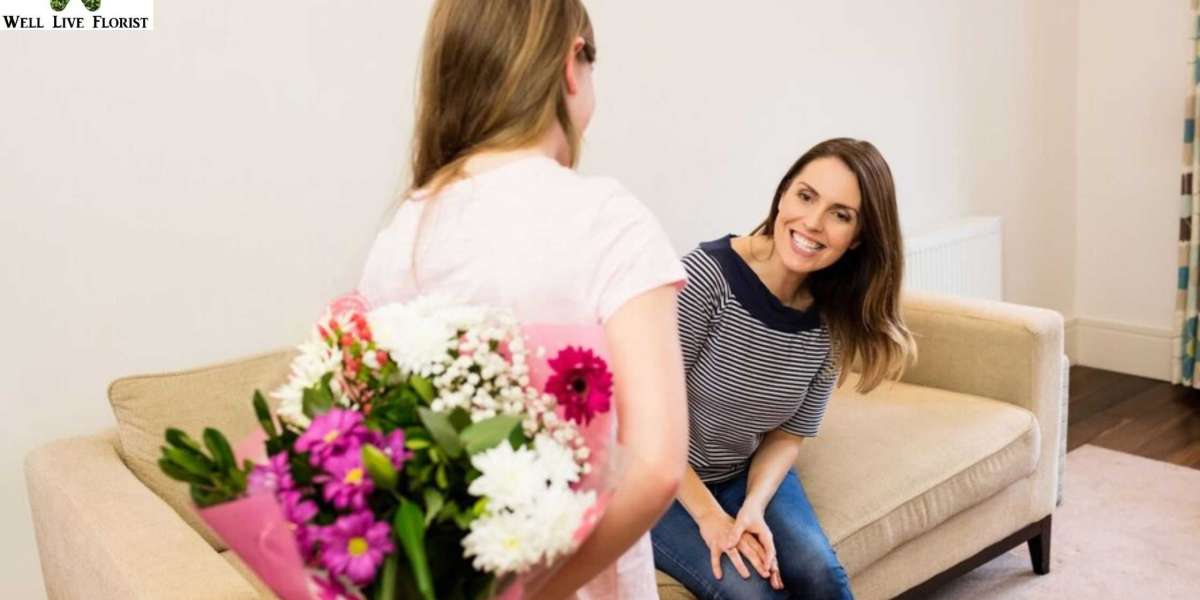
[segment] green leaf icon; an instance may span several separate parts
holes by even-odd
[[[60,12],[68,6],[70,0],[50,0],[50,5],[53,10],[57,12]],[[101,4],[101,0],[81,0],[83,4],[89,11],[94,12],[100,8]]]

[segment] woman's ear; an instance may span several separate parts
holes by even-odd
[[[572,44],[565,58],[565,80],[568,94],[573,95],[577,94],[579,90],[579,85],[577,75],[577,70],[580,62],[579,57],[585,45],[585,40],[581,37],[577,37]]]

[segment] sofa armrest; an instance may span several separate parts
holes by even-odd
[[[125,599],[142,598],[218,599],[259,598],[254,588],[169,506],[143,485],[128,469],[117,454],[115,431],[98,435],[57,441],[32,451],[25,461],[26,479],[47,593],[50,598]]]
[[[1035,498],[1031,499],[1036,514],[1047,515],[1055,505],[1060,438],[1066,435],[1061,422],[1063,381],[1064,327],[1062,315],[1051,310],[1015,304],[913,292],[907,292],[902,303],[905,320],[915,336],[918,349],[918,361],[902,377],[905,382],[996,399],[1026,408],[1036,415],[1041,437]]]

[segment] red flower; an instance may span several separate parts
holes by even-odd
[[[596,414],[606,412],[610,409],[612,393],[612,376],[604,360],[589,350],[569,345],[547,362],[554,373],[546,380],[545,391],[555,396],[560,406],[564,407],[564,417],[577,423],[588,424]]]

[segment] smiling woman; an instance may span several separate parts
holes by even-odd
[[[856,357],[862,366],[859,391],[873,390],[886,376],[897,377],[916,348],[898,312],[903,258],[891,172],[879,152],[868,142],[836,138],[819,144],[800,158],[781,179],[766,219],[750,236],[724,238],[703,244],[683,259],[690,280],[679,297],[680,336],[687,381],[690,432],[689,467],[676,502],[651,533],[656,565],[703,598],[725,597],[842,599],[851,597],[847,576],[823,531],[795,473],[791,471],[804,439],[817,435],[830,395]]]

